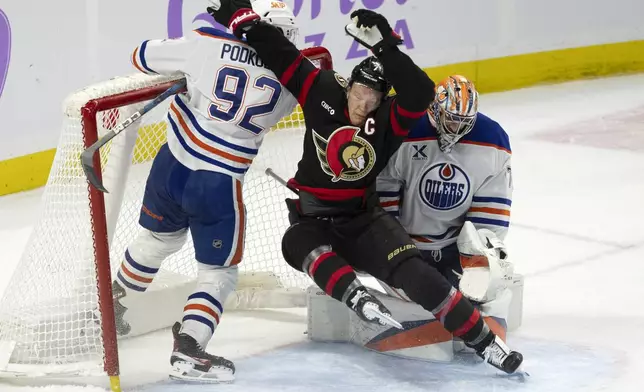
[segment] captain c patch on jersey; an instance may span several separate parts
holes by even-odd
[[[459,167],[453,164],[447,163],[440,163],[429,167],[422,176],[419,185],[419,195],[422,201],[431,208],[438,210],[449,210],[457,207],[463,204],[468,197],[471,188],[470,181],[466,173]]]
[[[349,126],[344,126],[337,129],[326,140],[313,130],[312,135],[318,157],[322,170],[331,177],[333,182],[342,181],[356,181],[362,179],[371,171],[374,166],[376,159],[375,151],[369,142],[358,135],[360,128]]]

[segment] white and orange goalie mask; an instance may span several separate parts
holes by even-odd
[[[432,103],[429,109],[430,117],[432,124],[436,127],[438,134],[439,148],[444,152],[450,152],[459,139],[471,131],[475,123],[478,111],[478,93],[473,83],[463,76],[457,75],[451,75],[436,86],[435,99]]]

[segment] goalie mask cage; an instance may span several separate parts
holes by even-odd
[[[122,260],[125,249],[139,232],[138,220],[145,183],[153,158],[166,140],[168,99],[143,117],[129,129],[116,137],[95,155],[95,166],[109,192],[104,194],[89,186],[80,163],[80,153],[105,133],[171,86],[178,77],[139,75],[116,78],[90,86],[73,94],[65,100],[63,126],[53,165],[42,197],[39,220],[35,225],[29,241],[0,302],[0,376],[25,376],[108,375],[113,378],[119,375],[117,337],[115,331],[111,283]],[[283,261],[281,253],[281,236],[289,224],[284,199],[292,196],[286,188],[264,174],[268,166],[286,177],[294,175],[302,150],[303,118],[299,106],[291,115],[283,119],[266,136],[259,152],[246,176],[243,191],[247,212],[246,238],[243,261],[240,265],[240,286],[247,276],[256,283],[254,287],[293,290],[303,293],[309,278],[294,270]],[[164,290],[178,282],[195,281],[197,271],[192,241],[190,236],[181,250],[164,261],[158,274],[148,291]],[[331,56],[325,48],[318,47],[302,50],[303,54],[322,69],[332,69]],[[245,307],[271,307],[271,303],[254,303]]]

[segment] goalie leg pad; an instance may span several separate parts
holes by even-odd
[[[182,323],[182,327],[180,333],[185,333],[195,339],[200,346],[205,348],[210,340],[219,322],[223,312],[223,305],[228,297],[235,289],[238,279],[238,270],[237,266],[229,267],[217,267],[199,263],[198,280],[195,290],[189,297],[184,309]]]
[[[156,233],[143,228],[137,237],[128,247],[125,253],[124,258],[117,274],[117,280],[126,291],[143,292],[148,288],[159,269],[164,259],[181,249],[187,238],[187,230],[181,230],[169,233]]]
[[[312,286],[307,290],[308,324],[307,337],[313,341],[332,342],[350,342],[367,349],[390,355],[413,359],[436,361],[451,361],[454,354],[452,338],[451,334],[445,330],[434,316],[419,305],[381,294],[373,290],[368,291],[378,298],[386,306],[392,310],[392,316],[402,323],[405,330],[365,322],[352,311],[342,304],[334,300],[317,287]]]

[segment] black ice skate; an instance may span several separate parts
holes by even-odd
[[[359,317],[368,322],[378,323],[382,325],[389,325],[402,330],[403,329],[402,325],[392,318],[391,313],[376,297],[370,294],[364,286],[358,286],[349,296],[346,302],[347,306],[357,313]]]
[[[172,328],[172,332],[174,337],[174,349],[170,360],[172,367],[169,377],[173,379],[195,381],[209,383],[229,383],[234,381],[234,377],[235,367],[233,362],[221,357],[215,356],[208,353],[198,344],[196,340],[187,334],[179,333],[182,324],[176,322]]]
[[[523,361],[523,357],[521,353],[515,351],[511,351],[507,345],[497,336],[495,336],[491,343],[481,351],[477,352],[477,355],[486,360],[486,362],[508,374],[513,374],[519,367]]]
[[[117,281],[113,281],[113,302],[115,317],[115,322],[117,334],[119,336],[123,336],[127,335],[131,331],[131,327],[127,321],[125,321],[124,316],[127,309],[121,302],[121,299],[126,296],[126,291]]]

